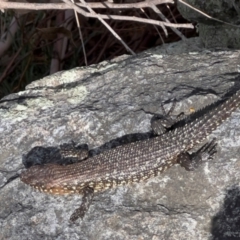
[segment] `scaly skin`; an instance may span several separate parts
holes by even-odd
[[[48,164],[40,166],[33,166],[21,174],[21,180],[25,183],[41,191],[55,194],[78,193],[82,193],[87,189],[91,189],[95,192],[100,191],[119,185],[131,182],[138,182],[157,175],[173,165],[180,162],[178,160],[182,153],[185,153],[200,143],[238,108],[240,104],[240,89],[229,98],[219,105],[202,116],[188,123],[181,127],[169,131],[164,134],[147,140],[135,142],[117,147],[104,152],[100,154],[74,164],[63,166],[55,164]]]

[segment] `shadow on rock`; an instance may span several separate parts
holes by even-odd
[[[212,222],[211,232],[213,236],[211,240],[239,240],[240,238],[240,187],[235,185],[230,188],[226,190],[226,195],[224,201],[224,203],[220,211],[213,217]]]

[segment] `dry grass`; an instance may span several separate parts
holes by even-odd
[[[70,69],[78,66],[82,66],[86,65],[82,46],[75,17],[72,10],[45,10],[43,11],[30,11],[17,19],[17,30],[9,47],[2,54],[0,58],[0,98],[8,94],[22,90],[28,83],[57,71]],[[124,54],[129,54],[126,49],[102,24],[98,19],[88,18],[78,15],[86,54],[87,61],[88,65],[111,59]],[[133,52],[137,53],[156,46],[166,43],[178,41],[181,38],[168,27],[168,36],[166,37],[163,30],[160,26],[155,26],[147,24],[128,21],[105,20],[112,28],[124,41]],[[100,9],[96,12],[103,14],[109,14],[129,16],[134,16],[146,18],[146,14],[151,19],[159,20],[159,16],[155,12],[148,8],[143,11],[139,9],[128,9],[124,10],[112,9],[113,10]],[[163,4],[158,6],[161,11],[170,22],[184,23],[188,22],[178,13],[176,6]],[[1,35],[9,30],[10,24],[14,17],[18,15],[19,11],[11,11],[9,10],[4,13],[0,13],[0,25]],[[196,32],[193,28],[180,30],[185,37],[191,37],[196,36]]]

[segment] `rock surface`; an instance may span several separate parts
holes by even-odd
[[[206,1],[198,0],[185,0],[184,2],[189,5],[182,4],[181,2],[178,2],[178,9],[183,17],[187,19],[191,22],[197,23],[197,28],[201,39],[203,43],[206,48],[227,48],[240,49],[240,26],[239,28],[240,20],[240,1],[230,0],[210,0]]]
[[[191,39],[186,42],[168,45],[164,48],[156,48],[133,57],[124,56],[109,62],[105,62],[86,68],[78,68],[50,76],[30,84],[25,91],[7,96],[0,101],[0,169],[15,170],[20,168],[25,155],[36,146],[57,148],[61,144],[73,141],[79,144],[87,143],[91,149],[128,134],[149,132],[152,115],[161,113],[160,103],[164,102],[167,109],[172,101],[177,100],[174,115],[184,111],[188,115],[193,109],[198,109],[219,99],[233,84],[233,79],[240,74],[240,51],[212,51],[201,49],[197,39]],[[96,195],[92,204],[84,219],[73,224],[69,222],[70,215],[81,202],[81,196],[57,197],[36,192],[17,178],[13,180],[14,172],[0,172],[0,239],[72,239],[104,239],[154,239],[240,239],[240,207],[240,108],[221,126],[209,138],[217,137],[218,153],[213,161],[201,165],[195,172],[187,172],[179,166],[174,166],[163,174],[142,183],[119,187]]]

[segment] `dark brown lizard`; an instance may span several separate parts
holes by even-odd
[[[70,219],[74,221],[79,217],[83,217],[89,206],[94,192],[101,191],[109,188],[128,183],[141,181],[157,175],[173,165],[178,163],[188,170],[192,170],[202,161],[203,153],[208,153],[209,159],[215,151],[215,144],[213,141],[199,150],[198,154],[189,154],[186,152],[200,143],[225,120],[240,106],[240,90],[237,90],[234,94],[206,113],[193,121],[186,121],[185,125],[174,128],[165,133],[153,138],[124,145],[103,152],[98,155],[84,159],[77,163],[64,166],[56,164],[49,164],[33,166],[22,173],[20,177],[23,182],[43,192],[54,194],[71,194],[69,193],[83,194],[82,205],[73,214]]]

